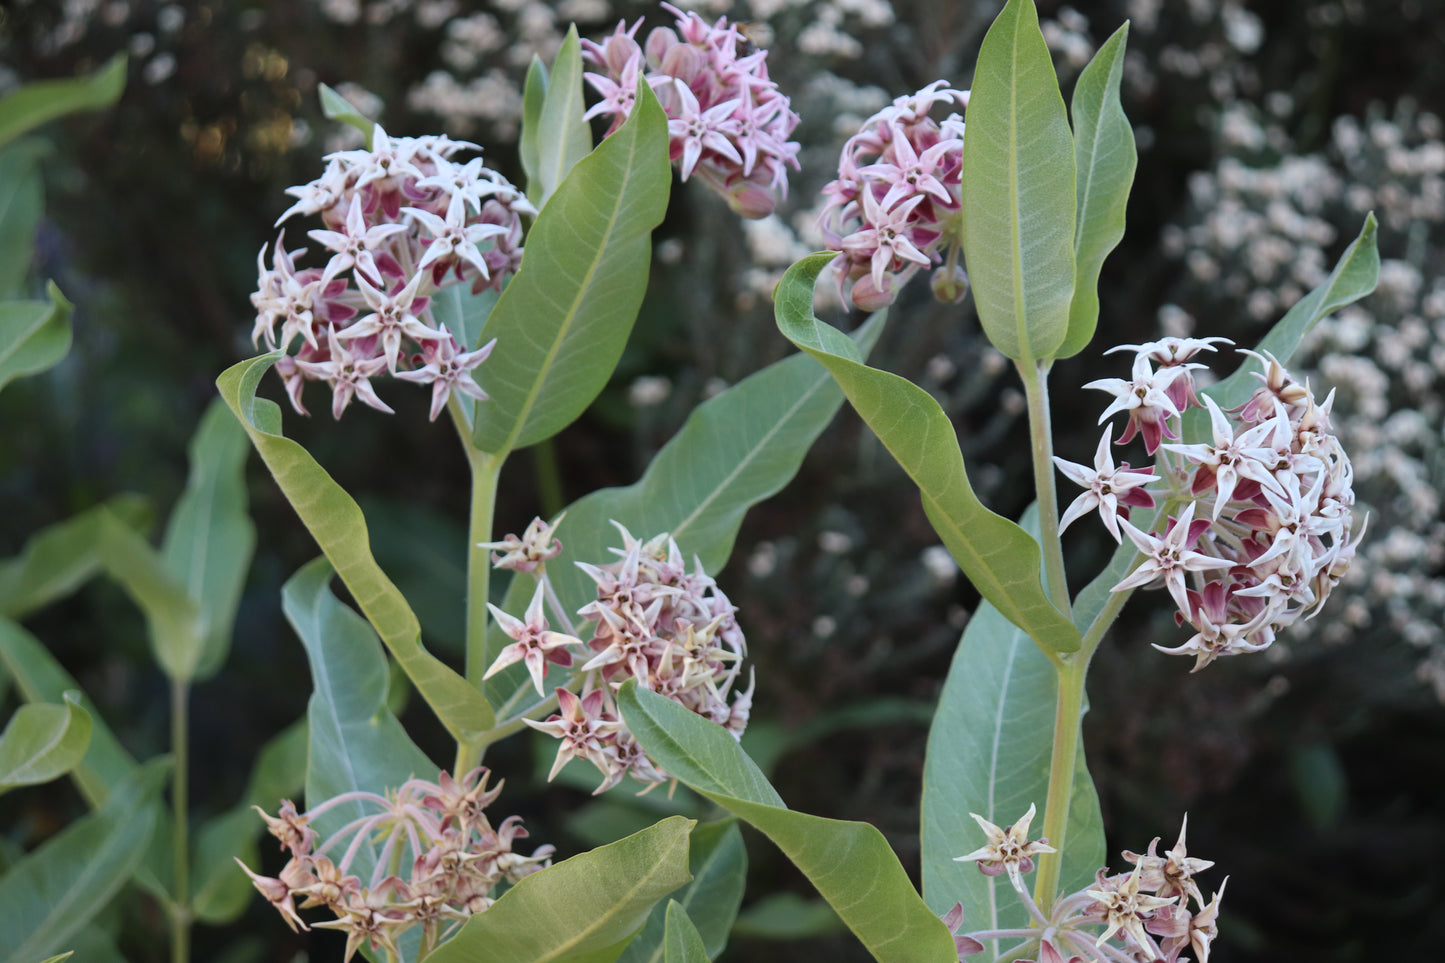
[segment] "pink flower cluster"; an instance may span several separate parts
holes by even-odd
[[[933,275],[934,296],[946,301],[959,301],[967,291],[967,278],[959,262],[962,229],[961,180],[964,121],[954,112],[939,123],[930,116],[936,105],[967,107],[968,91],[953,90],[941,79],[875,113],[843,147],[837,178],[824,188],[826,203],[818,222],[829,249],[841,252],[834,262],[840,288],[861,310],[874,311],[892,303],[905,283],[921,268],[947,261]]]
[[[520,645],[501,654],[498,663],[524,659],[528,651],[539,653],[533,678],[539,690],[543,659],[571,664],[565,647],[572,646],[583,660],[581,694],[558,687],[559,711],[543,722],[527,721],[530,726],[562,740],[550,778],[571,758],[584,758],[597,767],[604,777],[597,793],[614,787],[626,774],[651,787],[673,778],[645,755],[620,718],[612,695],[628,678],[726,728],[739,738],[748,723],[753,689],[732,694],[747,646],[734,616],[735,608],[697,562],[690,573],[674,540],[665,533],[642,543],[618,524],[624,542],[619,561],[604,566],[577,563],[597,584],[597,598],[578,611],[586,619],[581,639],[548,632],[541,611],[541,584],[525,621],[510,618],[501,624]]]
[[[1333,393],[1321,404],[1270,355],[1243,351],[1260,362],[1259,387],[1245,403],[1226,412],[1212,398],[1195,396],[1192,370],[1205,367],[1191,360],[1223,339],[1170,339],[1112,349],[1135,351],[1131,379],[1102,379],[1085,385],[1115,395],[1100,421],[1123,411],[1129,420],[1120,444],[1140,434],[1157,463],[1141,472],[1115,466],[1108,450],[1113,427],[1107,427],[1092,467],[1054,459],[1062,472],[1086,489],[1065,512],[1063,523],[1096,509],[1117,541],[1125,534],[1141,554],[1138,566],[1114,587],[1115,592],[1162,584],[1178,605],[1177,622],[1190,624],[1196,633],[1181,645],[1160,651],[1196,657],[1195,671],[1222,656],[1259,651],[1271,645],[1281,628],[1316,614],[1349,566],[1363,530],[1352,538],[1352,466],[1330,424]],[[1170,513],[1162,532],[1143,532],[1128,521],[1128,505],[1153,505],[1144,484],[1162,484]],[[1163,441],[1178,438],[1183,412],[1191,406],[1208,410],[1212,440],[1193,444]]]
[[[297,268],[306,249],[286,250],[284,230],[271,247],[270,267],[265,246],[258,256],[258,289],[251,298],[257,312],[252,341],[291,352],[276,363],[294,409],[305,415],[301,394],[306,380],[326,381],[333,393],[332,415],[337,419],[354,398],[385,413],[392,410],[377,394],[370,380],[385,372],[403,380],[432,385],[431,420],[435,420],[454,389],[479,401],[486,398],[471,373],[491,353],[491,343],[471,351],[432,316],[428,300],[437,291],[452,284],[469,283],[474,291],[499,286],[520,265],[523,234],[521,218],[536,212],[520,192],[476,157],[463,165],[450,159],[459,151],[478,147],[441,136],[390,138],[378,124],[374,130],[371,149],[333,153],[321,178],[286,192],[298,199],[276,223],[296,215],[319,214],[326,227],[307,232],[328,257],[324,266]]]
[[[607,72],[585,74],[587,80],[603,98],[585,116],[612,116],[614,131],[631,112],[641,77],[649,84],[669,118],[670,156],[679,163],[684,182],[695,174],[728,202],[736,214],[753,219],[767,217],[787,192],[787,166],[797,169],[798,143],[789,140],[800,119],[768,76],[765,50],[739,51],[750,46],[734,25],[721,17],[711,26],[695,14],[663,2],[662,6],[676,16],[676,29],[661,27],[651,30],[644,50],[634,39],[642,20],[627,28],[624,21],[601,43],[583,40],[584,57]]]
[[[363,945],[397,954],[396,938],[415,926],[423,927],[423,945],[432,949],[449,928],[486,909],[493,903],[492,891],[504,880],[514,882],[546,866],[555,848],[546,844],[527,857],[513,852],[513,842],[528,835],[515,815],[494,828],[483,811],[501,792],[502,784],[488,790],[489,769],[478,767],[457,781],[444,771],[435,783],[413,778],[386,796],[361,791],[344,793],[299,814],[290,801],[284,801],[276,817],[257,809],[290,857],[277,878],[262,877],[241,864],[256,886],[293,929],[309,929],[297,910],[324,906],[337,918],[313,925],[347,933],[346,961]],[[310,823],[338,806],[359,804],[377,811],[352,820],[318,847],[319,835]],[[368,882],[350,872],[363,846],[380,844]],[[387,873],[406,853],[412,857],[407,879]]]

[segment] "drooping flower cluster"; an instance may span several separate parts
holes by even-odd
[[[1063,523],[1096,509],[1117,541],[1125,534],[1143,556],[1136,568],[1113,588],[1117,591],[1163,584],[1178,606],[1177,623],[1190,623],[1196,633],[1182,645],[1160,651],[1196,657],[1195,671],[1219,657],[1266,649],[1285,626],[1316,614],[1349,566],[1363,530],[1352,538],[1352,468],[1329,422],[1334,392],[1321,404],[1270,355],[1242,351],[1260,363],[1259,386],[1246,402],[1226,412],[1210,397],[1198,400],[1191,371],[1205,366],[1191,360],[1223,339],[1166,338],[1161,341],[1112,349],[1135,351],[1131,379],[1102,379],[1085,385],[1116,396],[1099,421],[1123,411],[1129,420],[1119,444],[1140,435],[1157,464],[1140,472],[1115,466],[1108,449],[1114,426],[1107,426],[1092,468],[1054,459],[1062,472],[1087,489],[1065,512]],[[1142,487],[1152,482],[1166,487],[1168,516],[1162,531],[1145,532],[1128,522],[1128,506],[1153,506],[1153,496]],[[1178,438],[1183,412],[1191,406],[1208,410],[1211,433],[1208,443],[1164,442]]]
[[[968,91],[953,90],[941,79],[875,113],[843,147],[837,178],[824,188],[826,203],[818,222],[829,249],[841,252],[834,262],[840,288],[860,309],[873,311],[892,303],[905,283],[919,270],[946,261],[933,275],[933,292],[940,300],[957,301],[967,292],[967,279],[960,264],[963,119],[955,112],[936,122],[930,112],[938,105],[967,107]]]
[[[614,787],[626,774],[651,787],[673,778],[645,755],[622,721],[613,695],[629,678],[741,736],[749,718],[753,689],[734,692],[747,646],[732,604],[696,561],[690,573],[675,541],[666,532],[643,543],[618,523],[623,542],[619,561],[604,565],[577,563],[596,583],[596,599],[577,611],[585,620],[575,636],[551,631],[544,609],[548,586],[544,568],[524,619],[491,607],[502,629],[513,639],[487,671],[488,678],[515,662],[525,662],[539,696],[549,663],[569,667],[580,660],[581,693],[557,687],[558,711],[544,721],[526,720],[530,726],[561,740],[550,779],[572,758],[583,758],[597,767],[604,777],[597,793]],[[532,558],[552,557],[551,527],[534,523],[524,537],[494,544],[508,553],[497,557],[497,565],[518,569]]]
[[[787,167],[798,168],[799,143],[789,140],[800,119],[767,73],[765,50],[754,50],[734,25],[721,17],[711,26],[695,14],[663,2],[662,6],[676,16],[676,29],[658,26],[649,33],[644,50],[635,39],[641,19],[628,28],[623,21],[603,42],[582,41],[584,57],[606,73],[588,73],[584,77],[603,98],[585,116],[611,116],[613,131],[630,115],[640,77],[648,83],[669,118],[670,157],[679,164],[683,181],[695,175],[722,196],[736,213],[747,218],[765,218],[787,194]]]
[[[326,907],[336,918],[311,925],[346,932],[346,961],[363,945],[397,953],[396,938],[417,925],[423,927],[423,946],[433,948],[449,928],[490,907],[493,891],[503,880],[514,882],[546,866],[555,848],[544,844],[527,857],[513,851],[514,842],[529,835],[514,815],[494,827],[483,812],[501,793],[502,783],[488,789],[489,770],[479,766],[457,781],[443,771],[435,783],[413,778],[384,796],[362,791],[342,793],[301,814],[286,800],[275,817],[256,808],[290,857],[277,878],[260,876],[241,864],[257,889],[273,904],[293,930],[309,928],[297,910]],[[319,835],[312,825],[319,816],[339,807],[376,810],[353,819],[318,846]],[[373,864],[366,881],[351,872],[365,855]],[[405,879],[388,871],[397,864],[411,866]]]
[[[1186,846],[1187,816],[1176,844],[1161,857],[1156,851],[1160,840],[1156,837],[1143,854],[1123,852],[1133,871],[1110,875],[1105,868],[1097,871],[1093,885],[1059,898],[1046,912],[1035,903],[1021,875],[1033,869],[1031,854],[1056,852],[1045,840],[1029,841],[1026,834],[1035,811],[1033,806],[1015,825],[1002,829],[974,814],[987,837],[985,846],[957,860],[977,860],[980,870],[991,876],[1007,871],[1012,888],[1028,912],[1038,951],[1036,963],[1122,963],[1177,963],[1186,951],[1199,963],[1208,963],[1210,948],[1217,933],[1217,919],[1224,886],[1207,903],[1194,877],[1214,864],[1188,855]],[[954,936],[960,960],[984,950],[984,940],[1026,938],[1027,930],[961,932],[964,913],[960,904],[943,918]]]
[[[370,380],[384,373],[433,387],[430,417],[435,421],[453,389],[480,401],[486,398],[471,373],[491,353],[491,343],[473,350],[433,317],[429,301],[439,289],[466,282],[476,291],[500,285],[520,265],[523,235],[521,217],[536,213],[521,192],[476,157],[462,165],[451,158],[460,151],[480,147],[438,136],[392,138],[377,124],[370,149],[332,153],[322,177],[286,192],[298,199],[278,220],[278,225],[297,215],[320,214],[325,228],[307,232],[328,259],[323,266],[298,267],[308,249],[287,250],[284,229],[273,244],[258,254],[258,289],[251,297],[257,312],[252,341],[291,352],[276,364],[294,409],[305,415],[301,395],[306,380],[326,381],[333,393],[332,414],[338,419],[353,398],[384,412],[392,410],[377,394]]]

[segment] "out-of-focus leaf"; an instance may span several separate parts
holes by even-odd
[[[74,954],[73,950],[61,954],[49,957],[41,963],[62,963],[70,958]]]
[[[630,679],[618,692],[618,705],[626,724],[648,755],[670,774],[748,822],[771,839],[808,878],[868,950],[882,963],[956,963],[957,955],[951,935],[938,916],[929,911],[881,833],[871,824],[828,819],[788,810],[771,785],[724,728],[655,693],[640,688]]]
[[[419,620],[425,636],[440,653],[461,653],[465,637],[465,611],[461,602],[466,596],[466,543],[456,535],[465,524],[416,501],[362,497],[359,503],[368,521],[373,554],[383,570],[395,573],[395,582]]]
[[[698,406],[678,433],[656,455],[640,480],[630,486],[595,491],[569,506],[559,534],[564,550],[547,570],[565,610],[574,611],[595,596],[595,585],[573,562],[599,563],[612,559],[607,547],[620,544],[620,537],[609,522],[615,520],[643,539],[664,531],[673,534],[686,558],[697,557],[709,573],[719,571],[729,557],[745,511],[780,490],[794,477],[809,449],[842,405],[842,395],[829,375],[808,358],[797,354],[765,368]],[[519,665],[488,680],[486,692],[499,704],[512,693],[532,689],[524,668]],[[881,333],[885,318],[880,312],[856,332],[859,353],[867,354]],[[520,614],[530,599],[529,579],[517,579],[508,591],[503,608]],[[490,658],[511,640],[494,628],[488,639]]]
[[[367,117],[358,109],[330,86],[322,83],[318,85],[318,95],[323,114],[329,119],[350,125],[364,134],[366,150],[371,150],[375,122]]]
[[[1296,748],[1291,752],[1289,760],[1290,776],[1302,809],[1312,826],[1319,831],[1327,830],[1336,825],[1345,807],[1348,795],[1348,782],[1345,769],[1333,746],[1322,742]]]
[[[529,64],[524,83],[522,120],[519,141],[519,156],[527,181],[526,192],[529,198],[539,198],[542,192],[540,176],[541,160],[541,125],[542,111],[547,97],[549,82],[548,72],[540,57],[534,54]]]
[[[1075,285],[1071,302],[1067,337],[1054,354],[1067,358],[1081,351],[1093,338],[1099,314],[1098,282],[1103,261],[1124,236],[1127,201],[1138,160],[1133,131],[1119,99],[1128,27],[1127,21],[1104,43],[1079,77],[1072,98],[1077,186],[1077,218],[1075,238]]]
[[[665,963],[708,963],[710,958],[704,946],[703,941],[697,929],[682,906],[675,901],[669,900],[665,913]]]
[[[1012,521],[987,509],[973,493],[952,423],[931,395],[905,378],[864,365],[851,339],[812,315],[813,288],[818,274],[833,256],[822,254],[800,260],[788,270],[774,294],[777,326],[788,339],[821,363],[838,383],[854,407],[919,488],[927,515],[944,543],[976,588],[1013,622],[1026,630],[1040,646],[1059,652],[1077,650],[1081,637],[1071,621],[1055,608],[1045,594],[1040,575],[1040,549],[1035,539]]]
[[[473,916],[453,938],[427,957],[428,963],[464,963],[484,959],[490,963],[553,963],[612,960],[641,925],[656,902],[688,881],[688,836],[694,821],[673,815],[639,833],[556,864],[521,880],[484,913]]]
[[[264,830],[264,823],[251,807],[256,806],[274,812],[283,798],[291,798],[303,788],[307,764],[308,730],[305,720],[301,720],[270,740],[260,751],[245,790],[235,807],[205,822],[196,834],[192,876],[191,909],[198,921],[214,925],[230,923],[241,915],[254,896],[254,890],[248,878],[234,864],[237,856],[253,868],[259,865],[256,839]]]
[[[922,804],[922,853],[924,896],[929,906],[940,915],[962,901],[968,930],[1026,926],[1026,914],[1005,876],[985,877],[973,863],[952,860],[983,845],[983,835],[969,813],[977,813],[1000,827],[1014,824],[1034,803],[1038,814],[1034,827],[1037,834],[1046,807],[1057,687],[1057,671],[1027,636],[984,601],[967,624],[943,690],[928,741]],[[1077,757],[1063,851],[1062,889],[1068,893],[1091,882],[1095,870],[1106,863],[1105,840],[1098,798],[1081,749]]]
[[[592,150],[591,131],[583,116],[585,109],[583,97],[583,69],[578,35],[574,24],[569,29],[548,77],[544,79],[545,91],[539,119],[537,140],[537,194],[528,197],[539,210],[556,191],[576,163]]]
[[[157,758],[117,785],[105,807],[75,822],[27,856],[0,879],[0,948],[0,961],[7,963],[30,963],[66,946],[72,936],[114,895],[138,866],[161,815],[158,796],[171,762]]]
[[[673,905],[679,906],[695,928],[708,959],[718,957],[726,946],[744,890],[747,867],[746,851],[736,821],[730,820],[700,825],[693,830],[690,846],[689,869],[693,880],[670,895],[668,906],[659,905],[654,908],[642,930],[625,949],[617,963],[662,963],[672,958],[666,955],[667,915]]]
[[[72,305],[52,282],[48,287],[49,302],[29,300],[0,303],[0,389],[16,378],[44,371],[58,363],[68,351],[72,340],[70,321]]]
[[[102,516],[112,516],[139,533],[144,533],[153,522],[149,504],[139,496],[120,495],[97,507],[43,529],[31,537],[17,556],[0,561],[0,615],[13,619],[19,619],[72,592],[92,576],[99,567],[99,528]]]
[[[666,114],[644,84],[628,122],[573,167],[528,232],[521,266],[506,288],[483,329],[483,339],[497,338],[497,346],[479,376],[490,398],[474,425],[474,441],[480,450],[498,455],[548,438],[575,419],[604,387],[622,352],[645,292],[651,255],[651,233],[665,215],[670,184]],[[549,87],[549,99],[560,86],[555,74]]]
[[[807,899],[787,891],[762,897],[739,915],[733,930],[735,936],[755,939],[774,940],[804,939],[844,931],[846,927],[835,911],[825,901]]]
[[[930,701],[897,697],[873,697],[819,713],[796,725],[785,727],[762,720],[752,720],[742,739],[742,747],[765,774],[772,774],[781,757],[841,731],[896,725],[914,725],[927,727],[934,719],[935,705]]]
[[[102,567],[126,592],[144,614],[153,651],[158,663],[170,678],[185,681],[193,677],[201,655],[202,621],[199,607],[187,590],[187,586],[169,570],[162,555],[145,539],[119,519],[102,514],[99,521],[97,546]]]
[[[1033,0],[1009,0],[986,34],[979,55],[968,106],[968,136],[964,138],[962,182],[963,240],[967,268],[979,319],[990,341],[1005,355],[1024,364],[1050,358],[1066,338],[1073,292],[1076,198],[1074,145],[1051,56],[1041,33]]]
[[[465,679],[422,647],[418,619],[397,588],[375,562],[369,546],[366,521],[358,505],[300,445],[281,434],[281,413],[275,403],[255,397],[258,382],[281,355],[273,353],[234,365],[216,381],[223,398],[241,422],[275,480],[392,654],[425,700],[455,739],[469,739],[493,726],[491,706]]]
[[[118,100],[125,86],[127,58],[122,54],[118,54],[91,75],[72,79],[39,81],[25,84],[0,99],[0,147],[29,130],[65,114],[108,107]]]
[[[63,704],[32,703],[21,706],[12,716],[0,737],[0,793],[19,786],[48,782],[73,769],[84,756],[90,742],[91,722],[89,714],[80,704],[78,691],[65,692]]]
[[[386,708],[387,662],[372,630],[358,614],[335,598],[328,585],[334,570],[324,557],[304,565],[283,587],[283,610],[306,649],[314,684],[307,715],[309,731],[306,795],[308,808],[341,794],[360,790],[381,794],[413,777],[434,779],[439,770],[411,740],[397,719]],[[326,836],[355,819],[375,811],[358,801],[336,806],[317,819],[317,830]],[[374,863],[373,848],[363,843],[352,872],[366,879]]]
[[[31,140],[0,150],[0,300],[18,297],[24,292],[24,282],[30,268],[43,201],[43,190],[38,164],[49,146],[38,140]]]
[[[71,772],[72,778],[91,807],[96,810],[109,799],[115,787],[133,775],[138,767],[134,759],[113,734],[88,697],[80,693],[76,682],[37,639],[19,625],[5,618],[0,618],[0,660],[12,676],[25,700],[32,703],[61,701],[67,691],[77,691],[79,702],[91,719],[91,733],[88,747],[82,760]]]

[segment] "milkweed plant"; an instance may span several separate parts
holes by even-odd
[[[745,864],[736,821],[750,823],[801,870],[878,961],[1027,960],[1052,963],[1207,960],[1224,915],[1225,869],[1189,851],[1183,812],[1177,838],[1106,858],[1100,809],[1080,743],[1088,666],[1106,632],[1137,589],[1162,589],[1179,630],[1136,656],[1184,655],[1191,671],[1267,649],[1285,627],[1318,614],[1351,562],[1366,524],[1354,517],[1351,462],[1332,428],[1334,400],[1289,373],[1290,354],[1320,319],[1372,291],[1378,271],[1372,216],[1330,274],[1252,347],[1209,336],[1098,346],[1100,266],[1122,237],[1137,153],[1119,97],[1128,24],[1097,50],[1065,104],[1032,0],[1009,0],[985,37],[968,91],[943,78],[880,109],[848,141],[817,207],[827,250],[794,263],[773,292],[778,330],[800,351],[703,403],[634,485],[595,491],[517,533],[495,531],[496,493],[511,455],[553,437],[588,408],[616,367],[646,292],[652,233],[665,216],[672,172],[703,183],[740,217],[766,217],[784,198],[798,161],[797,116],[738,27],[662,4],[670,20],[643,33],[640,20],[593,42],[570,32],[550,68],[534,59],[525,83],[520,187],[490,168],[482,146],[441,135],[398,137],[323,87],[323,107],[364,134],[364,146],[327,155],[318,177],[296,188],[258,260],[253,342],[266,353],[226,370],[217,382],[225,406],[207,430],[249,442],[323,553],[286,582],[281,606],[305,648],[314,684],[304,726],[305,787],[271,779],[278,793],[246,826],[268,828],[286,860],[273,877],[242,847],[231,877],[250,882],[292,928],[341,930],[347,960],[710,960],[722,951],[741,898]],[[784,486],[845,399],[915,482],[936,533],[983,599],[959,642],[930,733],[921,804],[922,894],[874,827],[790,810],[740,745],[756,692],[745,635],[748,620],[716,581],[746,509]],[[272,369],[296,414],[327,393],[338,433],[362,406],[388,413],[392,380],[430,389],[430,419],[450,423],[471,470],[464,665],[454,669],[423,645],[421,621],[373,556],[362,508],[283,427],[282,407],[257,395]],[[952,424],[927,391],[864,360],[902,289],[923,272],[940,302],[971,302],[988,341],[1014,364],[1026,396],[1035,503],[1019,522],[992,512],[975,496]],[[507,814],[506,778],[484,764],[493,743],[530,729],[552,740],[549,780],[589,772],[595,792],[672,793],[681,783],[715,806],[570,856]],[[1047,380],[1056,359],[1091,357],[1100,432],[1091,464],[1055,457]],[[432,763],[391,711],[387,665],[414,689],[456,746],[448,769]],[[217,665],[203,633],[178,634],[157,621],[158,657],[184,683]],[[1101,572],[1066,573],[1061,536],[1072,525],[1101,525],[1118,547]],[[169,892],[178,960],[197,909],[181,829]],[[813,313],[820,284],[870,318],[849,335]],[[230,618],[208,576],[190,582],[191,628]],[[184,825],[184,734],[179,736],[173,799]],[[157,779],[131,774],[122,798],[154,792]],[[173,575],[196,571],[178,550]],[[356,608],[331,589],[339,576]],[[594,146],[591,119],[608,125]]]

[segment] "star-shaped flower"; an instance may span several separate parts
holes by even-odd
[[[1111,453],[1112,429],[1112,424],[1106,429],[1097,448],[1093,469],[1055,457],[1054,463],[1064,475],[1087,490],[1073,501],[1060,520],[1060,533],[1074,520],[1097,508],[1102,521],[1118,543],[1122,540],[1117,519],[1129,517],[1128,507],[1154,507],[1154,498],[1141,487],[1157,480],[1151,467],[1141,471],[1130,471],[1127,461],[1116,469]]]
[[[955,857],[954,861],[977,861],[979,869],[987,875],[996,875],[1006,871],[1015,890],[1023,891],[1022,873],[1032,871],[1034,864],[1032,855],[1058,852],[1043,839],[1028,841],[1028,828],[1036,813],[1036,806],[1031,804],[1027,813],[1012,825],[1001,829],[977,814],[970,814],[986,834],[987,844],[961,857]]]
[[[571,645],[582,646],[581,640],[562,633],[550,631],[544,612],[544,582],[539,581],[532,600],[525,613],[525,619],[520,620],[489,603],[488,607],[501,628],[514,642],[503,649],[484,676],[489,678],[517,661],[524,661],[539,696],[544,694],[543,683],[547,661],[567,668],[572,665],[572,657],[567,647]]]
[[[1126,521],[1120,521],[1124,531],[1146,557],[1140,566],[1113,587],[1112,591],[1120,591],[1145,585],[1160,577],[1182,612],[1191,612],[1185,582],[1186,572],[1205,571],[1228,568],[1234,563],[1194,551],[1191,547],[1210,524],[1208,520],[1194,521],[1195,503],[1191,502],[1177,519],[1172,519],[1163,538],[1141,531]]]

